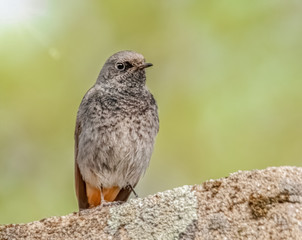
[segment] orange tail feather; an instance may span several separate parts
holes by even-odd
[[[101,195],[101,190],[98,188],[93,187],[93,186],[87,183],[86,184],[86,192],[88,201],[90,208],[93,207],[100,205],[102,200]],[[120,188],[116,186],[109,188],[102,188],[103,199],[108,202],[113,202],[116,198],[120,191]]]

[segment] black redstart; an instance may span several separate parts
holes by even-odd
[[[94,85],[85,95],[78,109],[75,132],[75,183],[79,209],[85,209],[99,205],[104,202],[126,201],[148,166],[152,154],[155,138],[159,129],[159,122],[156,101],[146,86],[145,68],[152,66],[151,62],[146,64],[144,57],[140,54],[132,51],[121,51],[111,56],[104,65]]]

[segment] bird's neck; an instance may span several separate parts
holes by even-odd
[[[118,95],[122,97],[129,97],[140,98],[145,95],[148,91],[145,85],[135,85],[131,86],[123,84],[113,84],[99,83],[97,82],[94,86],[95,90],[98,91],[102,92],[105,94],[114,95]]]

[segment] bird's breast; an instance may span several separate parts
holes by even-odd
[[[123,184],[135,184],[146,169],[149,163],[153,149],[154,141],[158,131],[158,118],[156,108],[150,107],[140,111],[139,109],[133,110],[126,107],[111,99],[107,99],[107,104],[120,109],[114,112],[108,109],[101,108],[102,114],[95,113],[96,118],[94,122],[87,125],[83,130],[81,136],[80,147],[82,163],[82,169],[86,169],[86,177],[94,179],[91,184],[99,186],[101,184],[104,186],[118,186],[123,187]]]

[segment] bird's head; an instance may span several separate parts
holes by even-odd
[[[145,68],[153,66],[151,63],[146,63],[144,57],[140,54],[133,51],[120,51],[111,56],[106,62],[103,67],[98,77],[97,84],[102,84],[124,85],[130,87],[145,85],[146,78],[145,75]]]

